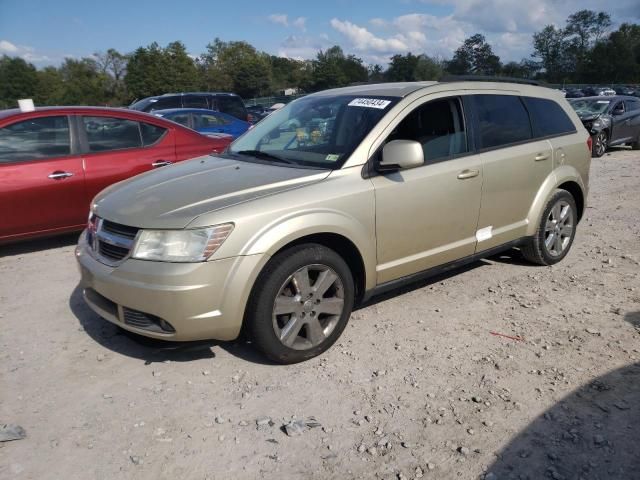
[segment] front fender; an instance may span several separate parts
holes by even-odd
[[[374,233],[357,219],[343,212],[331,209],[315,208],[310,210],[297,211],[278,218],[266,225],[245,243],[240,255],[266,254],[270,257],[287,245],[301,238],[316,234],[334,234],[339,235],[352,242],[360,253],[363,261],[365,272],[365,289],[374,288],[376,282],[375,269],[376,250]]]
[[[526,233],[527,236],[532,236],[536,234],[544,210],[549,200],[557,188],[561,185],[567,182],[573,182],[579,185],[582,192],[583,197],[586,203],[587,190],[577,169],[570,165],[562,165],[554,170],[545,180],[538,191],[527,216],[528,223]]]

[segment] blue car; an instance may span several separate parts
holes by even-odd
[[[202,134],[222,133],[231,135],[235,139],[249,129],[251,125],[250,123],[221,112],[204,109],[196,109],[178,108],[176,109],[154,110],[153,114],[175,122],[193,129]]]

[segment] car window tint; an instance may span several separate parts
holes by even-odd
[[[70,132],[67,116],[52,116],[35,118],[14,123],[0,129],[0,163],[65,156],[70,154]]]
[[[198,129],[206,128],[219,127],[230,124],[232,122],[221,115],[209,114],[195,114],[194,117],[195,128]]]
[[[467,138],[460,100],[456,98],[450,98],[430,102],[417,108],[406,117],[396,128],[386,141],[397,140],[413,140],[419,142],[423,148],[426,163],[432,162],[468,152]]]
[[[144,111],[148,112],[156,110],[178,108],[182,108],[181,102],[181,98],[177,94],[172,96],[160,97],[156,101],[151,101],[148,105],[144,107]]]
[[[184,95],[183,98],[183,104],[184,108],[201,108],[208,109],[209,107],[206,96],[202,95]]]
[[[98,117],[84,116],[83,123],[86,132],[89,150],[91,152],[98,152],[141,147],[142,141],[138,122],[129,120],[110,117]]]
[[[244,104],[240,98],[236,96],[219,96],[215,98],[218,105],[217,110],[226,113],[235,117],[242,120],[246,121],[248,115]]]
[[[157,142],[164,134],[168,129],[147,123],[141,122],[140,127],[143,143],[144,146],[148,146],[153,144]]]
[[[625,103],[627,111],[629,111],[640,110],[640,100],[626,100]]]
[[[483,95],[474,95],[474,98],[478,119],[481,148],[490,148],[522,142],[532,138],[532,129],[527,111],[518,96],[502,95]]]
[[[532,97],[522,97],[531,117],[533,128],[534,137],[543,137],[573,133],[576,131],[575,126],[562,107],[552,100]]]
[[[167,117],[170,120],[185,126],[189,127],[189,114],[185,113],[182,113],[178,114],[174,114]]]

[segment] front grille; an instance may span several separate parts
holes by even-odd
[[[132,227],[115,223],[107,220],[103,220],[101,230],[111,233],[118,236],[130,239],[134,239],[139,230],[137,227]]]
[[[175,333],[175,329],[167,322],[159,317],[126,307],[123,307],[123,319],[125,324],[138,328],[161,333]]]
[[[126,258],[133,247],[139,228],[120,224],[95,217],[93,227],[88,229],[89,230],[87,239],[94,250],[97,254],[97,258],[107,264],[111,264],[111,262],[118,262]]]
[[[99,247],[99,251],[100,255],[112,260],[121,260],[129,254],[130,249],[113,245],[101,240],[98,241]]]

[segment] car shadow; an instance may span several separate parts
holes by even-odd
[[[178,362],[188,362],[201,359],[212,359],[216,357],[215,348],[221,348],[234,356],[251,363],[273,365],[270,361],[260,355],[251,345],[248,341],[242,338],[232,342],[222,342],[211,340],[201,341],[179,342],[166,341],[145,337],[125,330],[103,319],[89,308],[82,297],[82,288],[78,285],[73,291],[69,300],[69,307],[85,332],[95,341],[102,346],[116,353],[136,359],[143,360],[146,364],[159,363],[167,361]]]
[[[22,241],[15,243],[0,246],[0,258],[26,254],[49,249],[59,248],[77,244],[80,233],[78,231],[73,233],[50,237]]]
[[[640,477],[640,363],[633,363],[599,377],[580,387],[557,403],[525,428],[497,454],[497,459],[487,470],[486,479],[542,479],[547,478],[573,480],[586,479],[626,480]],[[626,314],[624,318],[636,328],[640,328],[640,312]]]
[[[540,268],[542,266],[530,262],[525,259],[522,254],[520,250],[516,248],[512,248],[508,250],[486,258],[489,260],[500,263],[536,268]]]

